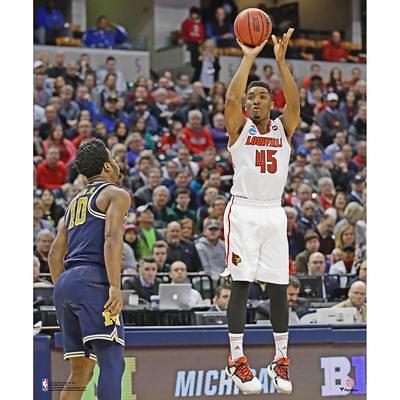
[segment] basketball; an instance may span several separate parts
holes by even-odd
[[[269,38],[272,32],[272,22],[268,15],[263,11],[257,8],[247,8],[238,14],[234,22],[234,31],[235,35],[239,40],[241,42],[247,46],[251,47],[255,47],[261,44],[265,40]]]

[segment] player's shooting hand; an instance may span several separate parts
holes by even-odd
[[[122,308],[122,299],[121,290],[118,288],[114,287],[110,287],[109,290],[109,299],[104,306],[105,310],[110,312],[111,316],[115,316],[119,314],[121,312]]]
[[[246,46],[246,45],[241,42],[237,39],[236,40],[238,44],[241,48],[245,56],[255,59],[260,52],[268,41],[268,39],[267,39],[264,41],[258,46],[253,48],[253,47]]]
[[[283,38],[278,41],[278,40],[275,35],[271,36],[274,46],[274,52],[276,59],[278,63],[284,61],[285,59],[286,52],[289,42],[289,41],[294,30],[294,28],[289,28],[287,32],[283,36]]]

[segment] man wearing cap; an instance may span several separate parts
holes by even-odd
[[[348,299],[340,303],[336,304],[333,308],[338,308],[355,307],[357,311],[356,318],[356,323],[367,323],[366,305],[365,301],[366,297],[366,285],[364,281],[359,280],[354,282],[353,282],[349,289],[348,294]]]
[[[315,134],[310,132],[304,135],[304,140],[302,145],[298,146],[297,150],[296,151],[297,154],[302,154],[308,157],[311,151],[311,150],[317,146],[317,139]]]
[[[146,256],[152,255],[152,250],[155,242],[159,240],[164,240],[164,237],[153,227],[154,217],[150,204],[146,204],[141,206],[136,209],[136,221],[140,229],[138,237],[137,252],[139,260],[140,259]]]
[[[327,96],[327,102],[328,106],[317,117],[317,124],[322,128],[322,133],[321,142],[325,147],[333,142],[334,135],[337,131],[342,130],[346,128],[346,118],[338,111],[339,99],[338,95],[334,92],[330,92]]]
[[[305,246],[305,250],[298,254],[295,260],[296,273],[302,273],[307,272],[307,263],[311,255],[319,250],[320,244],[319,237],[317,233],[311,230],[310,230],[305,233],[304,238]]]
[[[99,121],[103,122],[106,126],[108,132],[110,133],[114,131],[115,123],[117,119],[122,120],[125,124],[129,125],[128,122],[128,118],[125,113],[119,110],[117,105],[119,98],[117,94],[113,93],[106,98],[104,108],[99,117]]]
[[[345,275],[349,274],[354,275],[356,274],[355,259],[355,249],[353,245],[346,245],[342,250],[342,259],[337,262],[330,267],[329,274],[334,275]],[[340,278],[340,285],[343,289],[347,286],[348,280],[347,276]]]
[[[356,202],[362,206],[364,206],[364,199],[365,181],[362,175],[360,174],[356,174],[352,180],[351,183],[351,191],[348,197],[348,203],[355,202]]]
[[[204,271],[208,274],[218,279],[220,273],[224,272],[225,264],[225,243],[220,239],[221,233],[221,224],[215,219],[207,219],[205,221],[203,231],[203,236],[195,242],[195,246],[199,254]]]
[[[134,110],[129,114],[128,118],[129,122],[129,126],[133,126],[140,116],[141,117],[145,118],[147,131],[148,131],[153,135],[159,133],[159,124],[156,118],[149,112],[148,108],[148,104],[146,100],[142,97],[136,97],[134,105]]]

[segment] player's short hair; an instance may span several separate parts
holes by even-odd
[[[74,166],[78,173],[83,174],[87,179],[92,177],[100,174],[102,170],[105,163],[109,161],[109,154],[102,140],[96,138],[89,141],[83,143],[78,149],[74,163]]]
[[[271,98],[272,94],[272,92],[270,87],[267,82],[261,81],[252,81],[249,85],[247,89],[247,93],[251,88],[256,87],[261,87],[265,88],[268,92]]]

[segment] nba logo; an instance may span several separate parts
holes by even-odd
[[[43,378],[42,381],[42,392],[47,392],[48,390],[48,380],[47,378]]]

